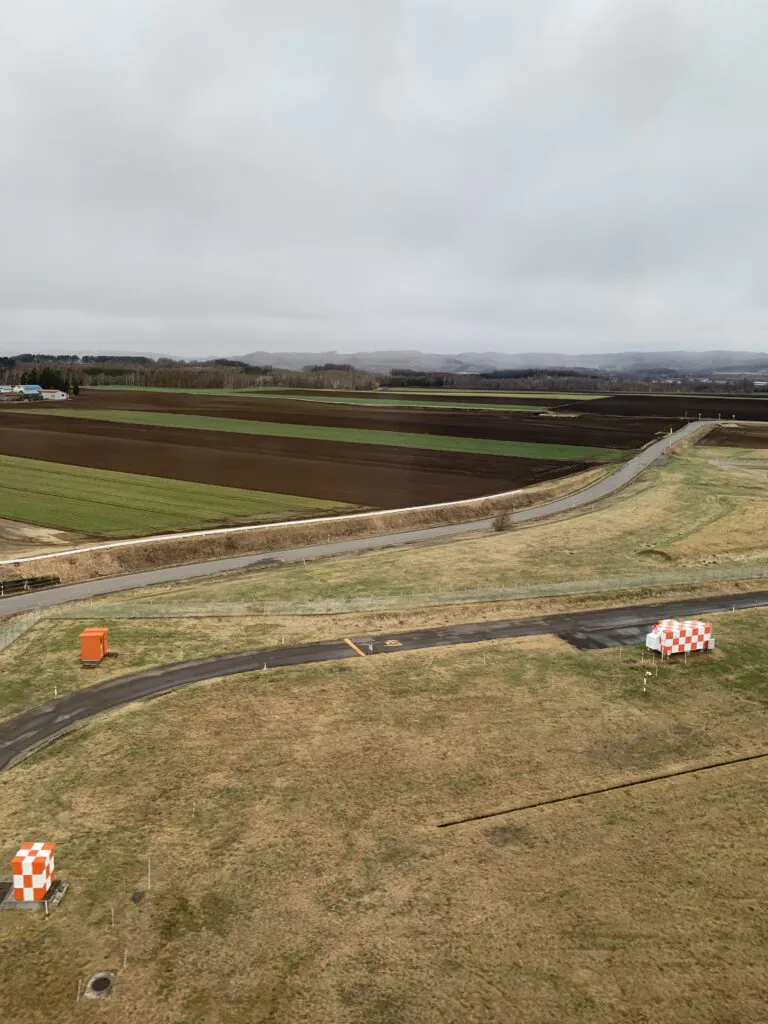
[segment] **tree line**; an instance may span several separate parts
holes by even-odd
[[[640,392],[690,392],[748,394],[760,391],[752,379],[742,377],[716,381],[691,377],[669,370],[643,371],[633,375],[579,368],[546,368],[506,369],[475,373],[432,372],[393,367],[388,373],[376,373],[359,369],[348,363],[328,363],[306,366],[301,370],[287,370],[271,366],[255,366],[234,358],[202,361],[136,356],[87,356],[24,353],[0,358],[0,382],[8,384],[36,383],[46,388],[55,388],[77,395],[81,387],[112,385],[173,388],[227,390],[268,387],[370,390],[383,387],[487,390],[491,391],[572,392],[598,393],[613,391]]]

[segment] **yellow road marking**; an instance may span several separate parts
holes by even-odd
[[[366,656],[364,653],[351,639],[345,638],[345,643],[348,645],[362,657]]]

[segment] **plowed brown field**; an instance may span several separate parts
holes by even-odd
[[[264,437],[217,432],[70,419],[44,415],[26,416],[0,411],[0,454],[176,479],[335,500],[375,508],[393,508],[479,496],[513,489],[586,469],[583,463],[472,455],[346,443]]]
[[[496,410],[427,410],[395,407],[375,408],[275,399],[159,392],[86,390],[77,400],[77,409],[101,410],[118,409],[190,414],[224,418],[358,429],[375,429],[435,435],[589,446],[632,450],[669,430],[672,420],[581,415],[576,418],[557,418]],[[56,415],[55,403],[48,403],[44,413]]]
[[[768,426],[750,425],[737,427],[729,426],[719,427],[707,434],[702,443],[709,445],[736,447],[751,449],[763,449],[768,448]]]
[[[680,418],[685,419],[708,418],[737,419],[759,421],[768,421],[768,398],[746,398],[726,396],[706,395],[689,396],[683,395],[619,395],[589,401],[590,416],[610,416]],[[575,412],[583,410],[583,403],[577,402],[560,408]]]

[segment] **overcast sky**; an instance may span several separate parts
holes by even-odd
[[[428,351],[582,351],[707,347],[768,350],[768,3],[757,0],[272,0],[5,0],[0,21],[0,351],[157,351],[196,357],[264,350],[422,349]]]

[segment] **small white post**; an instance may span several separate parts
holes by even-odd
[[[111,907],[111,922],[113,928],[115,924],[115,922],[114,907],[115,906]]]
[[[265,662],[263,666],[263,671],[266,672],[267,670],[267,663]]]
[[[76,1003],[80,1001],[81,989],[81,981],[79,978],[78,981],[77,988]]]
[[[49,911],[48,900],[44,900],[45,914],[46,919],[49,915]]]
[[[54,697],[57,698],[58,696],[58,689],[56,684],[54,687]]]
[[[124,952],[123,969],[125,970],[127,966],[127,947],[126,947]]]

